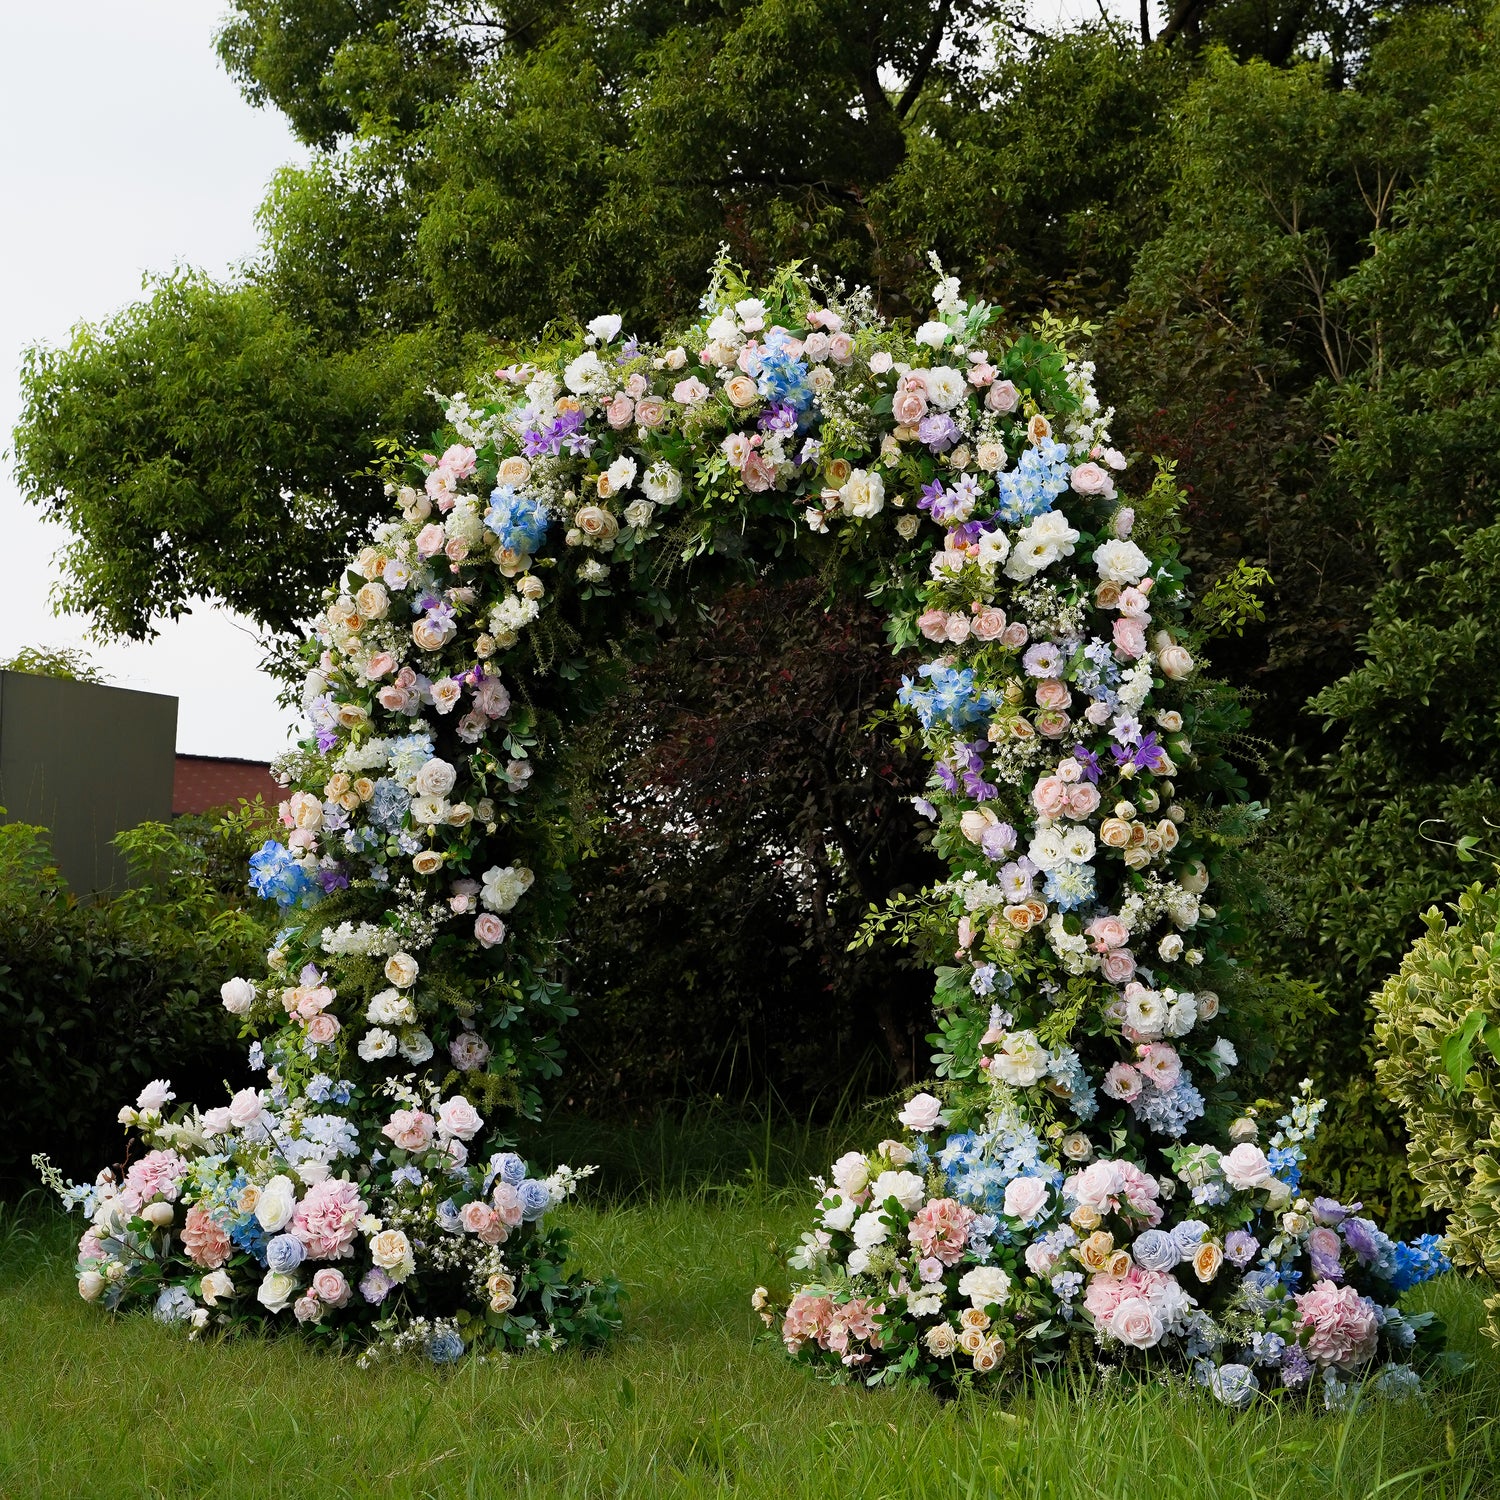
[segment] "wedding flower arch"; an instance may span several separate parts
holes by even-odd
[[[79,1251],[80,1293],[111,1308],[149,1299],[158,1317],[206,1330],[294,1319],[318,1336],[453,1361],[466,1351],[602,1341],[618,1323],[613,1284],[565,1272],[566,1240],[545,1218],[582,1174],[532,1172],[505,1132],[561,1062],[556,1030],[570,1008],[548,965],[568,911],[558,749],[600,696],[598,664],[624,633],[658,624],[726,571],[814,567],[881,600],[894,648],[915,653],[899,699],[933,759],[924,812],[952,877],[870,921],[937,952],[937,1094],[918,1093],[901,1113],[906,1137],[839,1160],[792,1266],[803,1278],[779,1320],[789,1350],[846,1377],[960,1384],[1087,1345],[1104,1361],[1171,1353],[1235,1405],[1264,1385],[1335,1387],[1375,1370],[1402,1389],[1431,1330],[1394,1308],[1395,1293],[1445,1264],[1433,1241],[1398,1247],[1349,1207],[1300,1197],[1299,1167],[1320,1106],[1304,1093],[1265,1141],[1229,1080],[1255,1029],[1253,995],[1228,950],[1232,924],[1209,898],[1254,815],[1218,745],[1241,721],[1232,694],[1200,679],[1171,514],[1179,496],[1167,470],[1122,499],[1124,460],[1066,325],[1012,334],[939,269],[934,316],[912,333],[881,319],[869,295],[783,271],[758,292],[721,261],[694,324],[660,345],[641,345],[610,315],[447,402],[448,432],[390,492],[398,506],[328,594],[309,649],[308,738],[284,763],[283,833],[251,861],[252,884],[286,911],[263,976],[223,986],[264,1078],[216,1109],[173,1108],[169,1084],[152,1084],[123,1116],[150,1148],[120,1176],[58,1189],[90,1218]]]

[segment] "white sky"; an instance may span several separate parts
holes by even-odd
[[[22,502],[10,472],[10,433],[18,417],[21,349],[31,342],[65,343],[73,324],[104,318],[140,296],[142,275],[184,264],[221,276],[256,248],[253,214],[276,167],[303,154],[278,114],[249,108],[219,65],[210,43],[222,6],[212,0],[0,0],[0,200],[11,207],[0,247],[0,510],[6,585],[0,589],[0,659],[25,646],[86,646],[111,682],[179,697],[178,749],[190,753],[269,758],[286,744],[290,722],[274,701],[274,685],[259,671],[254,629],[227,611],[203,606],[148,644],[87,645],[87,620],[53,615],[48,599],[57,571],[52,560],[67,536]],[[1032,25],[1093,18],[1099,0],[1029,0]],[[1108,0],[1111,11],[1130,18],[1134,6]]]

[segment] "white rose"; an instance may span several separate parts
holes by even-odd
[[[960,1280],[957,1289],[960,1295],[968,1297],[974,1307],[981,1310],[992,1305],[1003,1305],[1010,1289],[1010,1279],[1004,1270],[997,1266],[977,1266],[968,1271]]]
[[[862,1154],[852,1151],[847,1153],[834,1163],[832,1170],[833,1180],[841,1192],[850,1196],[860,1194],[869,1184],[869,1169],[867,1160]]]
[[[637,472],[637,465],[634,459],[623,456],[614,461],[606,471],[611,487],[611,493],[617,493],[626,489],[634,482]]]
[[[570,391],[577,395],[590,394],[613,384],[613,378],[594,351],[590,350],[575,358],[565,369],[564,381]]]
[[[964,400],[968,389],[963,376],[956,370],[950,367],[935,367],[924,372],[927,396],[934,406],[941,410],[951,410]]]
[[[1033,1031],[1010,1032],[1004,1037],[1000,1052],[994,1056],[991,1069],[992,1075],[1013,1086],[1028,1087],[1038,1082],[1046,1073],[1050,1060],[1049,1054]]]
[[[601,342],[606,344],[612,341],[620,332],[622,325],[621,316],[614,314],[597,316],[586,325],[587,331]]]
[[[258,1089],[248,1088],[238,1092],[232,1096],[228,1109],[229,1122],[237,1129],[243,1130],[258,1122],[264,1113],[264,1104],[261,1093]]]
[[[900,1171],[888,1171],[880,1174],[871,1185],[871,1202],[876,1205],[884,1204],[888,1198],[894,1197],[908,1215],[914,1213],[922,1206],[925,1195],[925,1186],[922,1178],[915,1173]]]
[[[890,1226],[882,1214],[876,1212],[868,1212],[861,1215],[853,1227],[853,1237],[858,1248],[868,1251],[886,1241],[890,1234]]]
[[[1039,830],[1030,842],[1028,853],[1031,860],[1041,871],[1048,872],[1054,870],[1067,858],[1063,835],[1055,826]]]
[[[898,1118],[902,1124],[919,1133],[924,1133],[933,1129],[941,1118],[941,1102],[933,1095],[926,1093],[919,1093],[909,1100],[900,1112]]]
[[[444,797],[455,785],[457,773],[452,765],[440,759],[435,758],[426,762],[417,772],[413,784],[413,789],[418,795]]]
[[[1184,948],[1184,941],[1178,933],[1169,933],[1163,937],[1158,944],[1158,954],[1164,962],[1175,962],[1181,955]]]
[[[269,1272],[257,1290],[257,1299],[269,1312],[278,1313],[283,1310],[295,1295],[298,1289],[298,1283],[295,1274],[286,1272]]]
[[[229,1299],[235,1294],[231,1278],[222,1270],[216,1270],[202,1278],[200,1293],[205,1303],[210,1307],[216,1306],[220,1301]]]
[[[295,1186],[289,1177],[278,1174],[262,1187],[255,1209],[255,1217],[264,1230],[273,1233],[283,1228],[291,1219],[297,1203]]]
[[[367,1032],[358,1045],[358,1054],[364,1061],[373,1061],[392,1056],[397,1051],[398,1043],[397,1037],[390,1031],[376,1027]]]
[[[828,1230],[848,1231],[859,1209],[859,1205],[853,1200],[842,1195],[835,1195],[833,1206],[824,1210],[822,1214],[822,1224]]]
[[[243,978],[236,977],[225,982],[221,987],[221,997],[224,1007],[231,1015],[242,1016],[248,1014],[256,998],[256,988],[252,982]]]
[[[415,984],[420,971],[416,960],[408,953],[401,951],[390,956],[384,967],[385,976],[391,983],[399,988],[408,988]]]
[[[840,498],[846,513],[861,520],[871,518],[884,507],[884,481],[878,473],[855,468],[839,491]]]
[[[914,337],[916,343],[934,348],[940,348],[950,337],[951,331],[947,324],[936,320],[926,322],[919,327]]]
[[[1102,580],[1123,584],[1135,584],[1150,570],[1150,561],[1136,543],[1120,539],[1113,539],[1099,545],[1094,551],[1094,562],[1099,575]]]

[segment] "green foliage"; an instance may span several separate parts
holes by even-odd
[[[0,662],[0,669],[40,676],[92,683],[103,683],[105,679],[85,652],[79,649],[35,647],[25,647]]]
[[[93,1170],[120,1147],[115,1111],[153,1076],[170,1075],[180,1089],[214,1084],[241,1067],[235,1026],[219,1004],[218,989],[225,975],[258,960],[271,936],[266,916],[245,894],[244,860],[265,834],[264,812],[246,808],[219,822],[202,819],[141,826],[118,837],[136,883],[122,895],[94,906],[80,903],[66,890],[52,861],[45,831],[21,823],[0,824],[0,1101],[0,1123],[7,1146],[0,1154],[0,1177],[20,1176],[33,1149],[51,1153],[65,1171]]]
[[[1421,1186],[1424,1206],[1446,1213],[1450,1253],[1455,1263],[1482,1271],[1497,1286],[1487,1302],[1490,1336],[1500,1342],[1500,890],[1475,884],[1458,899],[1450,924],[1435,907],[1422,917],[1427,930],[1375,997],[1375,1036],[1381,1054],[1375,1070],[1380,1086],[1402,1112],[1408,1134],[1411,1172]]]
[[[1193,614],[1194,624],[1208,636],[1242,635],[1249,622],[1264,622],[1266,605],[1259,591],[1271,586],[1273,580],[1266,570],[1240,559],[1229,572],[1212,582],[1195,603]]]

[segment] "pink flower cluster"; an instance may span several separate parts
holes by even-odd
[[[1064,1184],[1064,1195],[1077,1205],[1091,1208],[1101,1216],[1120,1211],[1122,1201],[1134,1216],[1152,1228],[1160,1223],[1163,1215],[1158,1199],[1160,1190],[1157,1180],[1130,1162],[1101,1159],[1067,1178]]]
[[[1328,1280],[1321,1280],[1309,1292],[1296,1296],[1297,1311],[1305,1334],[1303,1347],[1307,1355],[1320,1365],[1352,1370],[1368,1362],[1376,1352],[1378,1329],[1373,1303],[1348,1286],[1338,1286]]]
[[[173,1150],[153,1150],[129,1167],[120,1196],[132,1213],[158,1198],[174,1203],[179,1195],[181,1181],[188,1170],[188,1162]]]
[[[871,1358],[870,1349],[880,1347],[879,1331],[875,1319],[885,1312],[884,1304],[873,1304],[867,1299],[857,1297],[838,1305],[828,1295],[799,1292],[792,1300],[783,1319],[782,1338],[788,1350],[796,1354],[811,1340],[821,1348],[839,1354],[847,1366],[866,1362]],[[866,1344],[866,1349],[851,1348],[851,1344]]]
[[[307,1248],[309,1256],[316,1259],[342,1258],[350,1254],[359,1223],[368,1210],[354,1183],[338,1179],[329,1179],[312,1186],[297,1207],[290,1230]]]
[[[908,1228],[909,1241],[922,1257],[934,1257],[947,1267],[958,1262],[968,1241],[970,1227],[976,1216],[972,1210],[950,1198],[930,1200],[916,1212]]]

